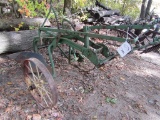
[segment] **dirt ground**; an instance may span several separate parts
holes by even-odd
[[[86,59],[83,63],[72,62],[72,64],[68,64],[67,60],[60,55],[60,51],[55,51],[53,55],[55,63],[56,71],[56,78],[53,79],[56,81],[58,92],[58,103],[53,108],[41,109],[37,106],[35,101],[27,89],[27,87],[24,82],[23,71],[19,63],[17,63],[13,60],[8,58],[8,55],[0,55],[0,120],[160,120],[160,53],[150,52],[151,53],[142,54],[137,51],[122,58],[118,57],[110,61],[100,68],[95,68],[93,64]],[[155,0],[158,4],[154,4],[158,12],[158,7],[159,1]]]
[[[130,54],[123,58],[118,57],[110,61],[100,68],[95,68],[93,64],[86,59],[83,63],[72,62],[72,64],[68,64],[67,60],[59,54],[59,51],[54,51],[54,59],[56,66],[56,78],[53,79],[57,82],[58,94],[59,94],[58,103],[53,108],[43,109],[39,109],[35,101],[31,95],[28,91],[23,79],[23,74],[22,69],[19,64],[13,60],[8,58],[7,55],[0,55],[0,120],[41,120],[39,119],[46,120],[160,120],[160,54],[153,52],[145,54],[141,54],[137,51],[132,54]]]

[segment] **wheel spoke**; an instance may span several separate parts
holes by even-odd
[[[30,72],[31,72],[35,79],[36,78],[38,80],[39,80],[37,76],[34,74],[33,69],[31,69],[27,66],[26,66]]]
[[[29,65],[30,69],[29,69],[32,74],[33,75],[34,75],[33,68],[32,70],[31,63],[29,61]],[[33,77],[35,81],[36,81],[35,78],[36,77]],[[27,65],[27,67],[28,67],[28,66]]]
[[[43,95],[42,91],[39,90],[39,88],[37,88],[41,95],[41,96],[45,102],[47,106],[49,106],[44,96]]]
[[[35,82],[30,76],[28,76],[29,78],[34,84],[38,90],[41,96],[45,102],[48,107],[48,104],[43,94],[43,92],[44,90],[47,94],[47,97],[48,95],[48,93],[47,93],[48,91],[47,92],[43,86],[43,90],[42,87],[36,83]],[[51,99],[50,96],[49,99]],[[52,101],[51,100],[51,102],[52,102]]]
[[[38,76],[38,77],[40,80],[40,76],[39,71],[36,65],[36,69]]]
[[[26,83],[31,83],[26,85],[29,87],[33,85],[35,88],[31,90],[30,91],[33,97],[37,102],[37,104],[39,104],[43,107],[51,107],[51,106],[56,104],[57,100],[57,91],[55,86],[54,85],[54,81],[52,76],[46,67],[42,62],[35,58],[30,58],[25,61],[27,62],[24,62],[24,67],[27,69],[24,69],[25,75],[26,75],[25,80]]]
[[[46,92],[46,94],[48,97],[51,103],[52,102],[53,103],[52,99],[50,98],[49,94],[51,94],[51,93],[47,91],[44,87],[45,86],[42,86],[44,91]]]
[[[54,103],[53,102],[50,96],[49,97],[49,93],[51,96],[51,93],[45,89],[44,85],[40,83],[42,81],[40,81],[42,76],[42,72],[40,75],[39,73],[39,71],[36,65],[36,69],[38,76],[38,78],[33,71],[33,67],[32,69],[31,65],[29,61],[29,66],[30,67],[26,66],[32,74],[33,78],[33,79],[29,76],[28,75],[29,78],[34,84],[40,93],[41,96],[45,102],[48,107],[48,104],[43,94],[43,92],[45,92],[47,96],[50,101],[50,102]],[[39,85],[37,82],[34,82],[38,80],[39,81]]]

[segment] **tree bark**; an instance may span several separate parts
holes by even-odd
[[[148,0],[148,2],[146,10],[145,16],[146,18],[149,14],[152,3],[152,0]]]
[[[148,0],[143,0],[142,2],[141,9],[140,18],[143,19],[145,18],[146,9],[147,3]]]
[[[32,48],[33,40],[34,37],[38,35],[38,31],[36,30],[24,30],[26,31],[10,32],[0,32],[0,54],[8,52],[15,52],[24,50],[28,50],[28,49]]]
[[[0,31],[15,31],[15,28],[19,28],[17,29],[22,30],[26,29],[25,30],[29,29],[29,26],[40,27],[38,26],[42,25],[45,19],[46,18],[26,18],[22,19],[1,19],[0,22]],[[47,20],[44,26],[51,26],[51,22],[50,24],[49,20]],[[21,27],[19,27],[19,23],[20,24],[23,23]]]
[[[66,14],[68,16],[72,15],[71,14],[72,0],[64,0],[64,3],[63,14]]]

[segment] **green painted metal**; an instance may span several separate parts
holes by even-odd
[[[91,25],[90,30],[99,29],[129,29],[127,28],[132,29],[149,29],[153,28],[153,25],[118,25],[120,26],[114,25],[109,25],[111,26],[107,25],[105,26],[92,26]]]
[[[153,41],[148,43],[148,44],[136,47],[133,48],[133,50],[138,50],[146,48],[149,46],[154,46],[160,44],[160,37],[157,37],[153,38]]]
[[[78,53],[81,58],[84,56],[90,60],[94,65],[98,67],[102,65],[113,58],[117,55],[117,53],[113,53],[109,51],[109,49],[106,45],[102,44],[97,44],[93,42],[90,38],[97,38],[121,42],[125,42],[126,38],[117,37],[113,36],[103,35],[92,33],[90,32],[96,29],[120,29],[124,30],[133,29],[153,29],[154,24],[155,24],[160,21],[160,19],[155,20],[149,24],[147,25],[123,25],[115,26],[117,25],[112,26],[106,25],[107,26],[102,25],[96,26],[84,26],[82,32],[76,31],[75,30],[73,24],[67,19],[62,20],[62,28],[60,28],[58,23],[57,21],[57,27],[59,28],[44,27],[44,23],[45,23],[48,17],[52,10],[55,15],[56,20],[58,21],[56,13],[53,7],[51,6],[48,14],[43,24],[38,30],[38,37],[35,37],[33,41],[33,45],[35,53],[36,52],[38,52],[38,42],[42,41],[42,39],[46,38],[53,42],[51,42],[48,47],[49,58],[51,63],[53,76],[55,76],[55,71],[53,58],[52,53],[55,48],[58,47],[62,53],[69,61],[70,64],[71,60],[71,54],[73,53],[75,59],[77,50],[79,52]],[[145,48],[149,46],[153,46],[159,44],[160,44],[160,38],[155,37],[152,42],[150,42],[146,45],[141,45],[137,44],[139,41],[139,37],[135,37],[134,39],[132,38],[133,39],[128,38],[127,40],[131,45],[133,48],[133,50],[137,50]],[[61,49],[60,45],[62,44],[67,44],[69,47],[69,55],[65,54],[65,52]],[[66,21],[71,27],[71,29],[66,28],[65,29],[64,24]],[[99,54],[104,57],[102,58],[98,58]],[[75,40],[80,42],[83,44],[78,44]]]
[[[64,33],[70,35],[72,35],[76,37],[81,36],[85,36],[93,38],[97,38],[109,40],[112,40],[120,42],[125,42],[126,40],[127,39],[118,37],[103,35],[97,34],[86,32],[73,31],[64,29],[59,29],[61,30],[53,28],[48,28],[42,27],[40,28],[39,29],[39,30],[44,32],[48,31],[52,32],[50,31],[54,32],[49,34],[53,35],[55,31],[56,32],[59,32]],[[134,40],[130,39],[128,40],[132,41]]]
[[[89,48],[89,38],[87,33],[86,35],[84,35],[84,47]],[[88,33],[88,29],[89,27],[88,26],[84,26],[83,30],[84,32]]]

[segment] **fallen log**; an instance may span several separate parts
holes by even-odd
[[[89,12],[92,11],[96,11],[95,12],[100,10],[100,8],[98,7],[87,7],[87,9],[85,9]]]
[[[116,19],[112,18],[113,17],[102,17],[97,21],[102,22],[107,22],[105,23],[110,22]]]
[[[100,7],[106,10],[112,10],[106,6],[105,6],[101,3],[96,0],[96,1],[95,5]]]
[[[131,19],[127,16],[120,16],[114,15],[110,17],[101,17],[99,20],[99,22],[111,23],[112,24],[120,22],[125,22],[126,20],[126,22],[130,20]]]
[[[91,23],[95,22],[95,19],[93,18],[88,18],[87,21],[87,23]]]
[[[33,40],[34,37],[38,35],[38,31],[36,30],[24,30],[26,31],[10,32],[0,32],[0,54],[10,52],[15,52],[24,50],[28,50],[28,49],[32,48]]]
[[[18,28],[20,30],[28,30],[30,26],[34,27],[38,27],[42,25],[45,19],[46,18],[20,18],[18,19],[1,19],[0,22],[0,31],[15,31],[15,28]],[[44,26],[51,26],[51,22],[50,24],[49,20],[47,20]],[[18,25],[22,24],[21,25],[21,26]]]
[[[101,17],[109,17],[113,15],[120,15],[120,11],[118,10],[114,10],[106,11],[108,10],[104,10],[102,11],[98,11],[98,12],[94,14],[94,18],[99,19]]]

